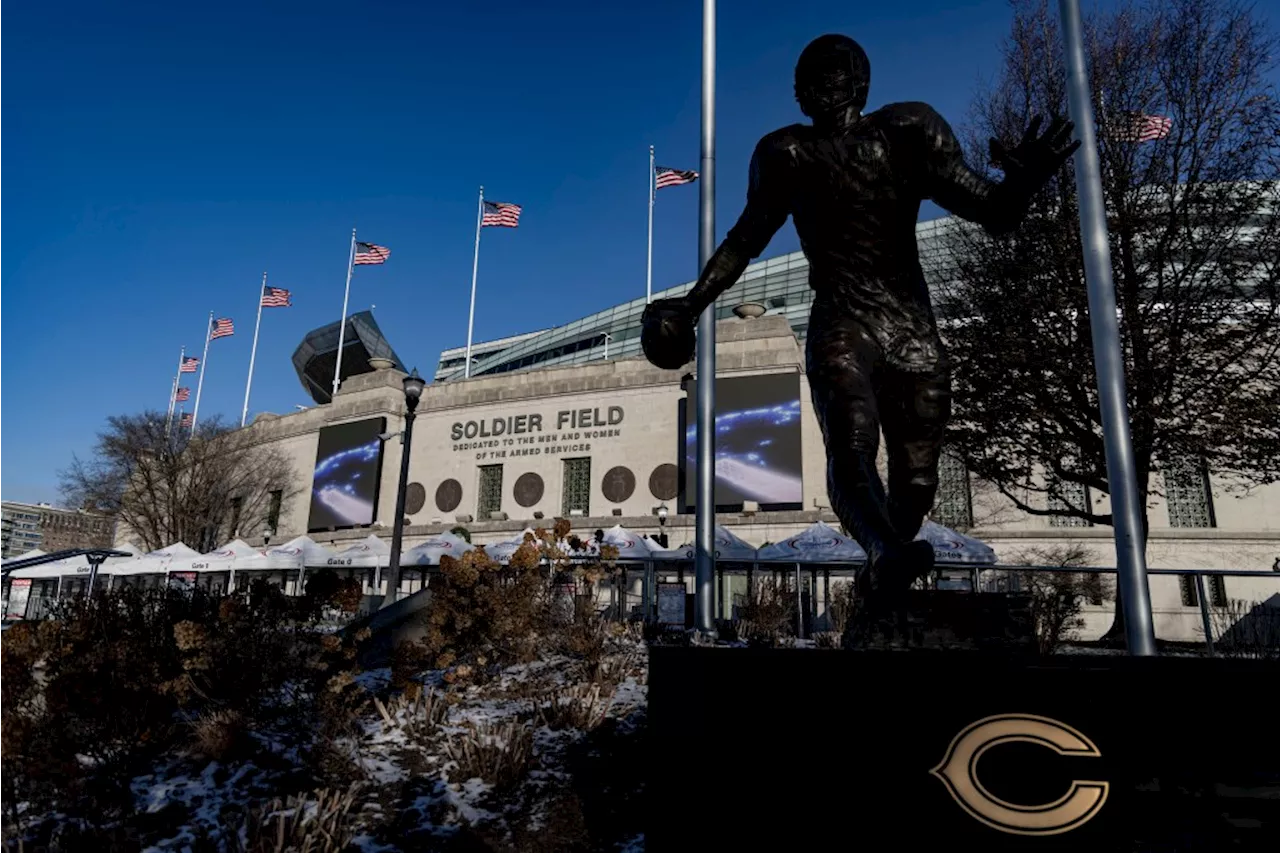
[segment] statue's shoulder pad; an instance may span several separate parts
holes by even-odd
[[[944,120],[933,107],[925,103],[912,101],[887,104],[867,117],[886,128],[931,127]]]
[[[762,137],[757,147],[761,150],[784,150],[794,143],[803,143],[811,137],[814,128],[803,124],[794,124],[776,130]]]

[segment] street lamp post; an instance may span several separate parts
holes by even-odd
[[[400,561],[403,535],[405,502],[408,483],[412,430],[418,404],[426,383],[414,368],[411,374],[405,377],[403,381],[406,409],[404,430],[401,437],[402,444],[401,465],[396,502],[396,507],[388,575],[388,591],[381,606],[387,606],[395,601],[399,592],[400,578]]]

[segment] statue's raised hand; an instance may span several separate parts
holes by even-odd
[[[1073,123],[1058,117],[1053,118],[1043,135],[1038,134],[1042,119],[1038,115],[1031,122],[1019,143],[1010,149],[994,137],[989,141],[991,159],[1006,174],[1006,180],[1024,187],[1030,193],[1038,189],[1054,174],[1079,147],[1080,141],[1070,139],[1074,127]]]

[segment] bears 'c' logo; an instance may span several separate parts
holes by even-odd
[[[978,776],[978,762],[986,751],[998,745],[1017,742],[1041,745],[1062,755],[1097,758],[1102,755],[1095,745],[1079,731],[1056,720],[1029,714],[1003,714],[985,718],[969,725],[954,738],[942,762],[929,772],[942,781],[958,804],[974,818],[999,831],[1023,835],[1055,835],[1078,828],[1096,816],[1105,803],[1109,790],[1108,782],[1074,780],[1066,794],[1052,802],[1032,806],[1010,803],[995,796],[985,788]]]

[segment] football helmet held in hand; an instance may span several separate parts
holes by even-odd
[[[659,368],[670,370],[679,369],[693,360],[696,344],[696,316],[686,300],[676,298],[655,300],[646,306],[642,318],[642,348],[649,361]]]

